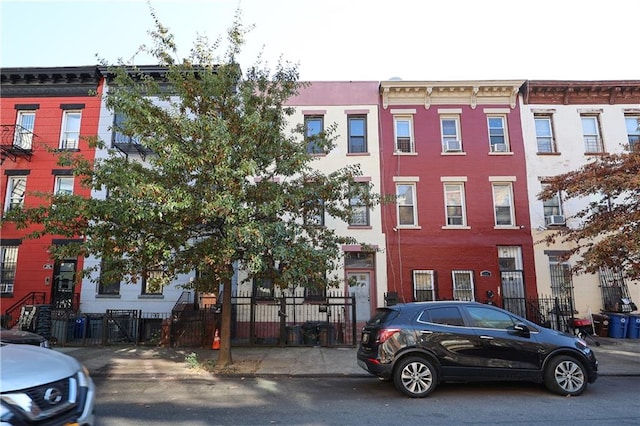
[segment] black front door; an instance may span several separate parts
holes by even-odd
[[[77,260],[73,259],[67,259],[60,261],[56,261],[54,269],[54,284],[52,290],[52,304],[55,309],[71,309],[73,306],[73,296],[75,285]]]

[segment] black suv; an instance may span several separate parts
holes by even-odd
[[[384,380],[392,380],[399,391],[411,397],[425,397],[440,383],[446,381],[506,381],[517,380],[543,382],[550,391],[562,395],[578,395],[597,379],[597,361],[593,352],[583,340],[571,335],[539,326],[500,308],[475,302],[438,301],[408,303],[379,308],[363,329],[357,356],[358,363],[362,368]]]

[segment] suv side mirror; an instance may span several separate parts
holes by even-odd
[[[514,330],[515,330],[517,335],[524,337],[530,337],[530,330],[525,324],[519,323],[514,326]]]

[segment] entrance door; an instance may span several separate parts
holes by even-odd
[[[75,284],[76,267],[77,261],[74,259],[66,259],[62,261],[56,261],[54,269],[54,284],[52,290],[52,303],[55,308],[60,309],[72,309],[73,296]]]
[[[516,246],[504,246],[498,247],[499,263],[501,279],[501,290],[504,308],[509,311],[526,318],[525,293],[521,248]]]
[[[370,272],[347,272],[347,282],[352,284],[349,285],[349,292],[355,295],[356,311],[356,321],[367,321],[371,318],[370,295]]]

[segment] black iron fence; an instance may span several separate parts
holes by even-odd
[[[104,313],[82,313],[71,310],[50,309],[49,305],[39,305],[37,310],[43,313],[26,328],[50,338],[53,344],[61,346],[118,345],[125,344],[182,347],[204,347],[211,346],[216,329],[220,329],[220,310],[216,306],[206,310],[178,310],[171,313],[146,313],[139,310],[108,310]],[[238,294],[232,298],[231,339],[232,345],[271,345],[354,346],[357,340],[355,297],[329,294],[322,300],[309,301],[303,296],[285,296],[268,299],[258,299],[250,294]]]
[[[570,297],[557,297],[541,295],[536,298],[503,298],[503,305],[505,309],[524,317],[530,321],[542,326],[562,331],[569,331],[574,312],[573,302]],[[517,307],[517,310],[510,309],[510,307]]]

